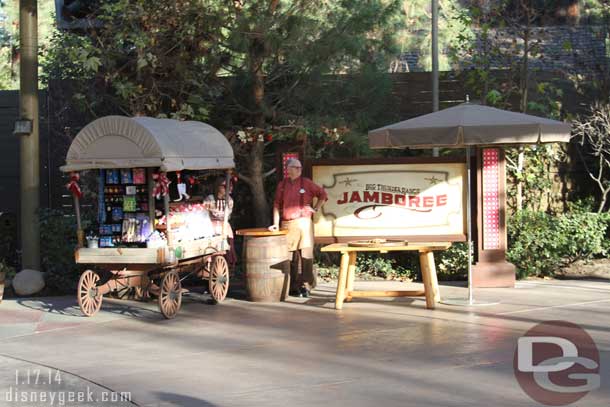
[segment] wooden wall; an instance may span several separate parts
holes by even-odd
[[[47,95],[47,92],[41,92],[40,103],[41,122],[40,126],[41,140],[41,207],[70,209],[72,203],[65,191],[65,179],[58,169],[63,164],[70,139],[86,123],[79,123],[83,119],[71,108],[67,110],[61,100],[69,97],[69,86],[58,86]],[[0,91],[0,212],[7,212],[18,215],[19,205],[19,138],[12,134],[14,123],[18,115],[18,91]],[[397,121],[432,112],[431,72],[413,72],[390,74],[392,85],[391,98],[388,105]],[[468,93],[472,102],[474,92],[469,92],[462,77],[453,72],[440,72],[440,109],[446,108],[464,102]],[[563,91],[562,103],[566,112],[575,113],[582,112],[587,103],[582,95],[578,95],[567,82],[558,82]],[[550,80],[556,78],[554,73],[536,72],[537,80]],[[329,83],[338,80],[334,77]],[[500,71],[497,75],[503,75]]]

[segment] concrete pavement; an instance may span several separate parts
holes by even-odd
[[[539,406],[522,391],[513,375],[513,357],[518,338],[540,321],[563,320],[581,325],[596,342],[601,358],[601,388],[593,391],[575,405],[607,407],[610,403],[610,283],[586,281],[520,281],[515,289],[477,289],[477,299],[501,301],[498,306],[467,308],[439,305],[436,310],[426,310],[424,299],[356,299],[339,311],[333,310],[334,286],[323,283],[309,299],[292,298],[287,303],[265,304],[230,299],[219,305],[207,305],[203,295],[185,297],[182,310],[174,320],[163,320],[155,304],[104,299],[101,312],[91,319],[80,316],[74,298],[62,297],[38,299],[5,300],[0,307],[0,406],[59,405],[46,403],[31,404],[8,399],[8,389],[38,393],[90,391],[90,401],[63,405],[214,406],[411,406]],[[418,284],[387,282],[356,282],[356,288],[382,290],[420,288]],[[450,285],[441,285],[442,297],[466,297],[466,288]],[[38,365],[39,375],[48,378],[59,372],[61,383],[49,379],[33,384],[33,373]],[[130,401],[101,401],[110,394],[130,396]]]

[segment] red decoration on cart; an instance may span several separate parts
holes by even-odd
[[[78,182],[80,179],[79,173],[73,172],[71,173],[70,174],[70,181],[67,185],[66,183],[66,188],[75,196],[80,199],[82,196],[82,192]]]
[[[154,173],[152,177],[155,182],[155,185],[153,191],[153,195],[157,198],[155,199],[160,199],[161,196],[166,196],[169,192],[169,186],[171,182],[167,177],[166,173],[162,172],[160,173]]]

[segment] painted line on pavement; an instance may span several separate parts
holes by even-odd
[[[607,287],[601,287],[586,285],[571,285],[551,283],[542,283],[530,281],[521,281],[516,284],[517,287],[522,286],[534,286],[555,288],[566,289],[574,289],[578,290],[591,291],[606,292],[610,291],[610,287],[606,288]]]
[[[565,304],[543,307],[537,307],[524,309],[499,313],[496,315],[507,315],[520,313],[524,313],[533,311],[537,311],[549,309],[562,308],[575,306],[579,306],[597,303],[610,302],[610,299],[604,299],[602,300],[598,300],[585,302]]]

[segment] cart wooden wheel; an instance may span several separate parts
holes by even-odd
[[[80,277],[78,285],[78,293],[77,298],[80,309],[85,316],[90,317],[98,312],[102,303],[102,295],[98,295],[98,290],[96,285],[99,280],[99,275],[91,270],[86,270]]]
[[[160,293],[158,299],[160,310],[164,317],[168,319],[174,318],[181,306],[181,296],[182,298],[181,284],[178,273],[174,270],[171,270],[164,275],[161,282]]]
[[[212,262],[210,270],[209,283],[209,290],[213,298],[217,302],[222,302],[226,297],[229,285],[229,268],[226,259],[222,256],[216,256]]]

